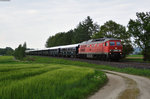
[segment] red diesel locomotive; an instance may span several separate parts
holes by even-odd
[[[106,60],[112,59],[113,60],[119,60],[122,56],[122,50],[123,48],[121,44],[121,40],[120,40],[113,38],[102,38],[98,39],[95,39],[87,41],[84,42],[79,44],[80,45],[78,50],[80,51],[78,53],[80,57],[95,58]]]
[[[92,58],[104,60],[117,60],[121,59],[122,55],[122,50],[123,48],[121,44],[121,40],[120,40],[113,38],[101,38],[97,39],[94,39],[82,42],[83,43],[68,45],[53,47],[48,48],[39,50],[28,50],[27,49],[26,54],[31,55],[35,55],[50,56],[67,57],[71,57],[88,58]]]

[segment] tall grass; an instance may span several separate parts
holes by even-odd
[[[2,62],[0,65],[0,99],[81,99],[86,98],[89,94],[97,89],[104,84],[107,80],[107,79],[106,75],[102,72],[86,67],[79,67],[72,65],[58,64],[54,63],[54,59],[53,62],[52,62],[48,59],[41,59],[47,61],[47,62],[39,63],[35,62],[39,60],[35,60],[33,64],[33,62],[20,62],[19,64],[14,62],[13,64],[12,64],[7,61],[5,61],[8,60],[12,62],[14,60],[11,60],[12,58],[9,60],[9,57],[4,57],[7,60],[5,60],[3,60],[4,64]],[[52,64],[49,64],[49,60],[51,63]],[[56,59],[55,62],[57,62]]]
[[[55,64],[60,64],[71,65],[83,67],[87,67],[97,69],[101,69],[110,70],[114,71],[127,73],[137,75],[143,76],[150,77],[150,69],[138,69],[130,67],[124,68],[120,68],[109,66],[103,65],[91,64],[86,62],[74,61],[62,59],[55,58],[45,57],[33,56],[29,56],[24,59],[27,60],[32,63],[45,63],[50,64],[48,63]],[[29,60],[31,59],[33,60],[34,58],[34,61]]]
[[[13,60],[13,56],[0,56],[0,64],[7,63],[16,62]]]

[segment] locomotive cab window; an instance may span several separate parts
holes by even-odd
[[[122,44],[119,42],[116,43],[118,47],[119,46]]]
[[[105,46],[108,46],[108,43],[106,41]]]
[[[115,44],[115,42],[110,42],[110,46],[114,46]]]

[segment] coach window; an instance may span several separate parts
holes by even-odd
[[[110,42],[110,46],[114,46],[115,44],[115,42]]]

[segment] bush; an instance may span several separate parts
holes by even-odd
[[[22,60],[25,56],[26,44],[25,42],[22,47],[21,43],[18,47],[18,48],[15,49],[14,53],[14,57],[17,59]]]

